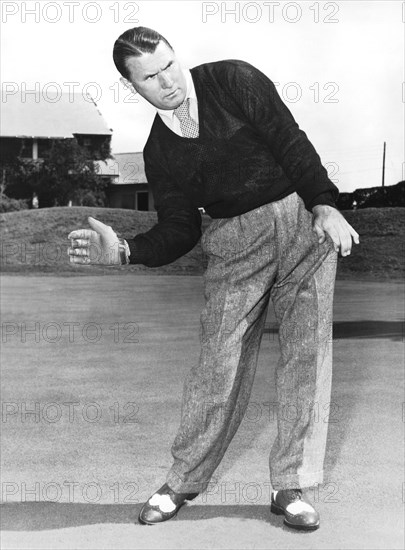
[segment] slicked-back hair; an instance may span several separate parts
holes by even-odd
[[[154,53],[160,41],[164,42],[170,49],[173,49],[169,42],[160,34],[152,29],[140,26],[141,27],[135,27],[124,32],[115,42],[113,50],[113,59],[116,67],[123,77],[130,80],[129,73],[126,64],[127,59],[134,56],[138,57],[145,53]]]

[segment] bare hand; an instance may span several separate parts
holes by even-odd
[[[119,250],[119,238],[111,227],[90,216],[88,219],[89,224],[92,229],[80,229],[71,232],[67,237],[72,240],[71,247],[68,248],[68,254],[70,258],[70,263],[83,264],[121,265]]]
[[[340,250],[342,257],[351,254],[352,240],[357,244],[359,244],[359,235],[337,209],[327,205],[317,205],[312,209],[313,215],[313,228],[318,236],[318,241],[320,244],[324,242],[326,238],[326,233],[332,238],[337,252]]]

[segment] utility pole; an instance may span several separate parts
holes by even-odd
[[[384,187],[385,175],[385,163],[386,147],[386,143],[384,140],[383,155],[382,172],[382,187]]]

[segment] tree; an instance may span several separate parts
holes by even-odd
[[[94,161],[85,147],[80,146],[74,137],[73,139],[55,139],[49,149],[43,153],[43,158],[36,160],[22,158],[18,157],[3,159],[2,163],[3,183],[3,193],[12,198],[32,200],[34,192],[38,197],[40,207],[65,206],[71,201],[74,205],[87,206],[104,206],[106,198],[105,190],[109,184],[96,173]]]
[[[36,166],[26,159],[18,157],[10,158],[3,156],[2,157],[0,165],[1,175],[1,186],[0,193],[2,200],[6,200],[5,197],[6,197],[18,200],[29,201],[32,197],[32,190],[31,188],[32,182],[35,177]]]
[[[108,184],[96,173],[93,159],[89,158],[89,154],[86,149],[80,146],[75,138],[67,140],[55,140],[52,147],[45,153],[32,183],[32,189],[38,196],[40,207],[68,205],[69,201],[80,206],[105,206],[105,190]]]
[[[1,169],[0,190],[0,213],[22,210],[28,208],[28,201],[23,199],[19,199],[11,198],[6,195],[5,191],[6,187],[5,178],[5,168]]]

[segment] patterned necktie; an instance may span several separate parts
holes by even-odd
[[[189,98],[187,98],[181,105],[174,110],[174,113],[180,122],[180,126],[182,133],[184,137],[195,138],[199,137],[199,125],[191,117],[189,111]]]

